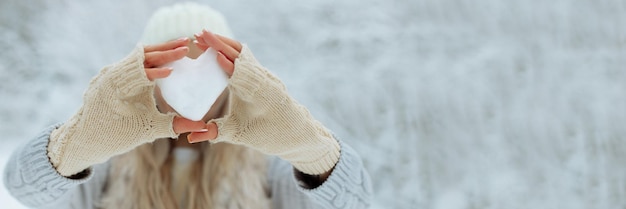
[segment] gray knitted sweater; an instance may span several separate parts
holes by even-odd
[[[19,201],[28,207],[37,208],[52,208],[57,209],[74,208],[87,209],[96,208],[96,204],[101,197],[103,187],[107,180],[108,163],[97,165],[92,168],[88,175],[80,179],[70,179],[58,174],[47,157],[47,147],[50,134],[56,126],[52,126],[13,152],[6,166],[3,181],[9,192]],[[299,186],[297,178],[291,165],[287,162],[276,158],[270,162],[268,173],[268,179],[272,194],[272,206],[277,209],[338,208],[352,208],[357,209],[368,208],[372,191],[370,179],[362,164],[361,160],[357,153],[345,143],[339,141],[341,148],[340,158],[332,173],[323,184],[314,189],[307,189]]]

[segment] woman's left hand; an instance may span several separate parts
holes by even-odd
[[[211,120],[207,125],[207,133],[190,133],[187,138],[191,142],[209,141],[213,143],[224,142],[247,146],[269,155],[274,155],[288,161],[299,170],[307,174],[313,175],[324,174],[331,170],[339,159],[340,148],[338,142],[324,126],[312,117],[307,109],[298,103],[289,95],[282,81],[257,62],[249,48],[233,40],[204,31],[197,35],[197,46],[204,50],[210,47],[219,52],[217,59],[220,65],[229,76],[228,87],[230,94],[228,111],[223,117]]]
[[[198,48],[204,51],[211,47],[218,52],[217,62],[223,69],[229,77],[233,75],[234,69],[234,65],[235,59],[237,59],[242,49],[242,44],[237,41],[203,30],[202,32],[194,35],[197,38],[194,42]]]

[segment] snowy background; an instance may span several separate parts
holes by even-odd
[[[626,1],[592,0],[510,0],[355,0],[349,1],[215,0],[206,2],[224,13],[238,39],[248,44],[261,62],[283,79],[293,96],[310,109],[314,115],[360,153],[374,181],[375,195],[373,208],[484,209],[626,208],[626,45]],[[80,106],[82,93],[91,78],[103,66],[124,57],[135,45],[151,12],[174,1],[125,0],[103,1],[33,1],[3,0],[0,6],[0,119],[0,169],[4,165],[12,149],[48,125],[65,120]],[[1,187],[0,199],[3,208],[23,208]]]

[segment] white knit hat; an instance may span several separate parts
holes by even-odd
[[[142,40],[142,44],[154,44],[161,43],[183,37],[188,37],[193,39],[193,34],[201,32],[204,28],[214,33],[233,38],[232,33],[226,22],[225,17],[219,12],[208,6],[202,5],[192,2],[184,2],[160,8],[153,14],[145,28]]]

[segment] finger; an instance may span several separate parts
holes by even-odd
[[[159,44],[154,45],[150,45],[144,46],[144,53],[152,52],[157,51],[165,51],[175,49],[182,46],[186,46],[189,41],[189,38],[185,37],[183,37],[178,39]]]
[[[206,51],[209,47],[209,45],[207,45],[203,42],[200,42],[196,40],[194,40],[193,43],[202,51]]]
[[[189,143],[195,143],[212,140],[216,139],[218,134],[218,128],[216,124],[212,122],[206,125],[207,131],[205,132],[196,132],[190,133],[187,137]]]
[[[232,75],[234,71],[234,63],[230,60],[225,57],[222,53],[218,53],[217,60],[217,61],[220,66],[229,77],[232,76]]]
[[[164,78],[170,75],[173,69],[168,67],[164,68],[146,68],[145,71],[147,77],[150,81],[154,81],[156,79]]]
[[[239,42],[229,38],[222,36],[218,34],[215,34],[221,41],[234,48],[236,51],[241,52],[242,48],[242,44]]]
[[[173,122],[173,126],[174,132],[178,134],[182,133],[193,132],[202,132],[207,131],[207,125],[202,121],[193,121],[182,117],[176,116],[175,115]]]
[[[194,34],[194,36],[198,42],[203,44],[208,45],[208,44],[204,38],[202,36],[202,32]]]
[[[232,47],[223,42],[212,33],[206,30],[203,30],[201,37],[205,42],[208,45],[212,47],[217,51],[222,52],[229,60],[233,61],[239,56],[239,52]]]
[[[206,49],[203,49],[206,50],[207,49],[211,47],[210,46],[202,36],[202,33],[198,33],[193,35],[197,39],[193,42],[197,42],[200,45],[206,48]]]
[[[178,60],[186,56],[190,49],[186,46],[182,46],[172,50],[162,51],[156,51],[150,52],[145,54],[145,60],[144,64],[146,68],[156,67],[165,64]]]

